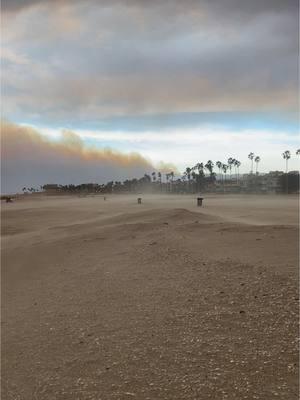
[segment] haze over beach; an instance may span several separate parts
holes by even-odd
[[[127,400],[287,399],[297,400],[299,392],[299,137],[298,56],[299,0],[238,1],[234,0],[72,0],[2,0],[1,226],[1,355],[2,399],[7,400]]]

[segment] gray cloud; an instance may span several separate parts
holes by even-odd
[[[11,0],[2,0],[1,3],[2,12],[3,11],[18,11],[22,9],[23,8],[29,7],[36,4],[40,3],[40,0]]]
[[[288,10],[295,11],[299,5],[298,0],[285,0],[284,2],[280,0],[253,0],[250,2],[246,1],[242,3],[240,0],[192,0],[187,0],[183,3],[189,6],[208,5],[217,9],[227,10],[228,12],[232,12],[232,10],[237,10],[241,13],[253,14],[273,10],[278,10],[278,12]],[[135,5],[146,7],[161,6],[162,2],[159,0],[153,0],[150,2],[146,0],[73,0],[2,0],[1,3],[3,10],[19,10],[23,8],[38,4],[43,4],[48,3],[52,4],[55,2],[58,4],[69,2],[93,2],[101,6],[111,4],[115,5],[118,4],[123,4],[127,6],[137,6]],[[163,3],[167,6],[175,6],[182,5],[181,0],[168,0]]]
[[[111,115],[187,111],[262,110],[288,110],[297,108],[297,98],[298,0],[280,1],[275,0],[263,1],[214,0],[158,1],[117,0],[113,1],[76,0],[72,2],[56,0],[52,1],[3,1],[2,8],[10,14],[4,20],[4,49],[8,49],[3,65],[3,93],[5,98],[4,113],[11,118],[27,119],[36,116],[41,119],[46,116],[64,122],[74,118],[86,119]]]

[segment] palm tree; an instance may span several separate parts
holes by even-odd
[[[187,167],[185,172],[187,176],[188,180],[190,180],[190,177],[192,169],[189,167]]]
[[[166,179],[167,183],[166,187],[166,191],[168,191],[169,187],[169,180],[170,174],[168,173],[164,174],[166,175]]]
[[[173,187],[174,173],[172,170],[169,174],[169,176],[171,179],[171,192],[173,192]]]
[[[235,171],[235,179],[237,183],[238,181],[238,172],[237,174],[238,170],[238,165],[239,161],[237,159],[233,159],[233,164]]]
[[[222,163],[221,161],[217,161],[216,164],[217,168],[218,166],[219,172],[221,175]]]
[[[214,164],[211,160],[208,160],[205,166],[205,168],[209,171],[210,175],[210,177],[211,181],[212,181],[214,174],[213,172]]]
[[[260,161],[261,160],[259,156],[256,156],[254,160],[256,164],[256,176],[258,173],[258,164]]]
[[[152,172],[151,176],[152,174],[152,179],[154,183],[156,180],[156,172]]]
[[[194,188],[196,181],[197,183],[197,175],[194,170],[194,166],[192,169],[191,177],[192,176],[193,182],[193,186]],[[197,191],[197,188],[196,189]]]
[[[199,175],[203,174],[204,166],[202,162],[201,163],[197,163],[195,167],[198,171]]]
[[[162,191],[162,176],[161,172],[157,172],[159,173],[156,175],[158,175],[158,179],[160,188],[160,191]]]
[[[194,168],[198,170],[198,174],[196,178],[197,182],[197,189],[199,192],[202,188],[202,186],[204,179],[204,165],[201,161],[201,163],[197,163]]]
[[[239,160],[235,160],[235,164],[237,168],[237,180],[239,183],[239,169],[241,165],[241,162]]]
[[[225,191],[226,176],[226,175],[228,167],[228,165],[226,164],[222,164],[222,169],[224,173],[225,180],[224,181],[223,188],[225,193]]]
[[[250,152],[248,156],[248,157],[251,161],[251,173],[253,173],[253,160],[255,156],[256,155],[252,152]]]
[[[228,169],[228,165],[226,164],[222,164],[222,169],[225,175],[225,182],[226,180],[226,174]]]
[[[297,149],[296,154],[296,155],[300,155],[300,149]]]
[[[188,188],[189,190],[187,191],[190,191],[190,182],[192,169],[189,167],[187,167],[185,173],[186,177],[187,175],[188,181]]]
[[[286,160],[286,193],[288,194],[289,189],[288,188],[289,184],[288,179],[288,161],[291,157],[291,152],[288,150],[287,150],[282,153],[283,158]]]
[[[235,178],[236,178],[237,173],[236,162],[237,160],[233,158],[232,160],[232,164],[234,168]]]
[[[288,161],[291,157],[291,154],[289,150],[285,150],[287,151],[284,151],[284,153],[282,153],[283,158],[286,160],[286,173],[288,173]]]
[[[230,157],[227,161],[230,173],[230,181],[231,179],[231,175],[232,165],[234,165],[234,159]]]
[[[221,175],[221,180],[223,180],[223,176],[221,170],[222,172],[222,162],[221,161],[217,161],[216,164],[217,168],[218,166],[219,172],[220,177]]]

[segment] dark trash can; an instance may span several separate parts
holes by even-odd
[[[198,197],[197,200],[197,206],[202,207],[203,202],[203,198],[202,197]]]

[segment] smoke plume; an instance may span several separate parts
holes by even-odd
[[[139,177],[156,169],[149,161],[137,153],[124,154],[114,150],[105,148],[101,149],[86,146],[79,136],[70,131],[63,131],[58,141],[50,140],[34,129],[3,121],[1,127],[1,193],[10,193],[19,191],[24,187],[37,187],[47,183],[70,184],[77,184],[86,182],[104,183],[109,180],[121,180],[134,177]]]

